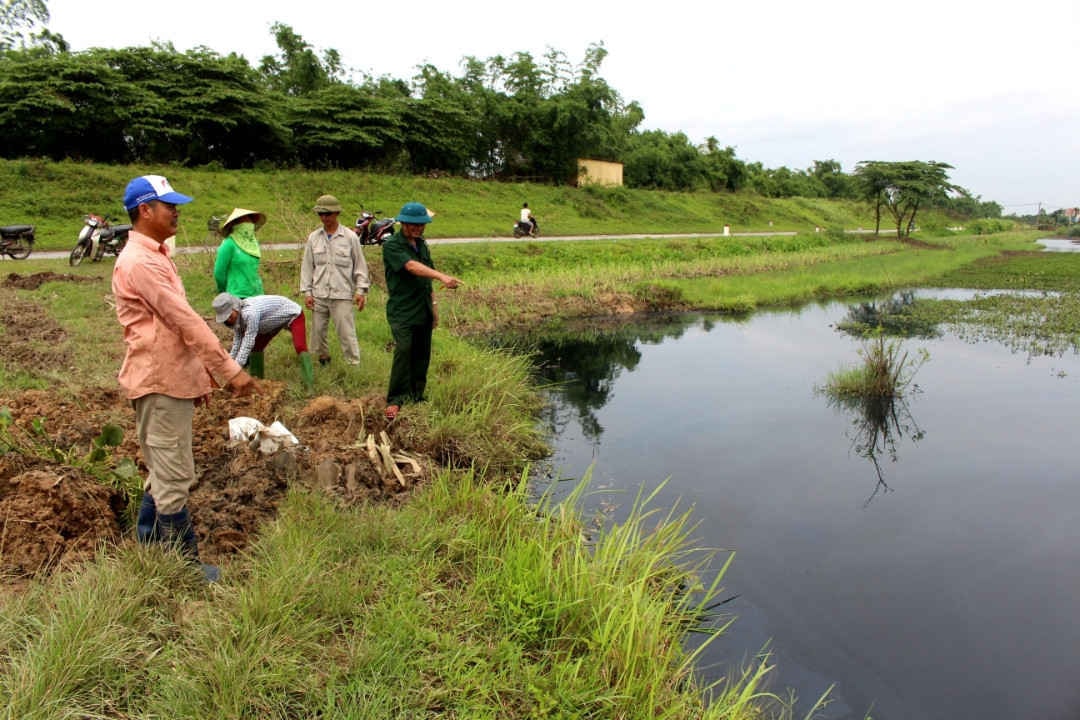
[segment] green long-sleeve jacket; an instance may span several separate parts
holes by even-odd
[[[214,277],[218,292],[227,292],[241,299],[264,294],[262,282],[258,272],[260,259],[243,252],[230,237],[226,237],[218,249],[214,269]]]

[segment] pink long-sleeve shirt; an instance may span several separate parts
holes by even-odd
[[[212,381],[223,386],[242,369],[231,357],[206,322],[188,303],[183,285],[165,244],[132,230],[126,246],[117,259],[112,276],[112,287],[118,320],[123,327],[126,354],[117,379],[129,400],[152,394],[161,394],[180,399],[194,399],[208,394],[213,386]]]

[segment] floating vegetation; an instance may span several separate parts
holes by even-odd
[[[864,302],[850,307],[846,318],[837,324],[837,329],[856,337],[866,337],[878,332],[891,336],[906,337],[935,338],[941,335],[936,323],[915,313],[916,303],[913,292],[907,291],[881,302]]]
[[[1060,356],[1068,351],[1080,354],[1080,292],[1048,293],[1041,296],[1021,295],[1002,295],[980,296],[968,301],[920,301],[917,312],[928,321],[945,324],[949,331],[968,342],[988,341],[1001,343],[1015,352],[1025,352],[1030,356]]]

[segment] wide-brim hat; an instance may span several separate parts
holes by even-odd
[[[212,302],[212,306],[214,311],[217,322],[224,323],[229,317],[233,310],[239,310],[241,303],[239,298],[227,292],[224,292],[217,295]]]
[[[401,209],[395,218],[397,222],[401,223],[416,224],[426,224],[431,222],[433,214],[422,204],[418,202],[407,202]]]
[[[336,197],[325,193],[318,198],[313,209],[315,213],[338,213],[342,212],[342,206]]]
[[[258,211],[242,208],[234,208],[230,214],[222,224],[221,228],[224,235],[228,235],[231,227],[233,224],[243,218],[250,216],[254,217],[254,224],[256,229],[260,228],[265,224],[266,220],[265,214]]]

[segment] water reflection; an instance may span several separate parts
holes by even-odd
[[[824,720],[875,718],[1057,718],[1076,708],[1075,668],[1080,666],[1080,624],[1074,621],[1080,597],[1080,492],[1070,435],[1080,398],[1080,355],[1025,358],[998,342],[967,343],[945,322],[941,338],[905,342],[926,347],[934,361],[919,368],[920,392],[895,403],[829,405],[812,391],[831,370],[850,361],[859,342],[835,329],[851,307],[833,302],[780,312],[762,312],[740,321],[679,318],[676,323],[531,341],[555,352],[543,362],[552,404],[567,418],[553,440],[552,466],[560,477],[580,478],[593,467],[591,490],[608,499],[671,478],[656,501],[663,505],[692,504],[700,521],[700,546],[739,551],[723,585],[736,599],[723,608],[739,618],[700,658],[702,676],[714,681],[767,644],[777,653],[773,689],[793,688],[802,700],[791,715],[802,718],[825,689],[833,686],[836,702],[819,716]],[[575,421],[583,414],[592,420],[589,439]],[[588,369],[569,366],[571,357],[586,361]]]
[[[873,491],[862,506],[867,507],[879,494],[891,492],[892,488],[887,483],[880,459],[886,456],[891,463],[898,462],[897,441],[907,435],[915,444],[924,437],[925,433],[914,420],[907,402],[903,397],[860,397],[836,396],[825,393],[829,407],[852,415],[851,426],[846,434],[851,441],[851,451],[871,462],[875,470],[877,482]]]
[[[681,337],[687,328],[699,321],[698,317],[671,316],[656,320],[609,327],[581,326],[564,328],[557,334],[541,337],[503,336],[497,339],[498,345],[530,353],[537,358],[536,371],[542,383],[559,387],[561,403],[549,403],[542,413],[542,421],[556,436],[572,421],[577,420],[584,436],[595,445],[599,442],[604,430],[596,412],[610,401],[617,380],[623,372],[634,372],[643,355],[638,345],[656,345],[669,338],[674,339]]]
[[[885,300],[864,302],[851,306],[845,319],[837,324],[837,329],[856,337],[864,337],[874,332],[882,332],[888,336],[913,337],[928,339],[940,337],[941,333],[936,323],[915,316],[913,311],[916,303],[915,292],[905,291]]]

